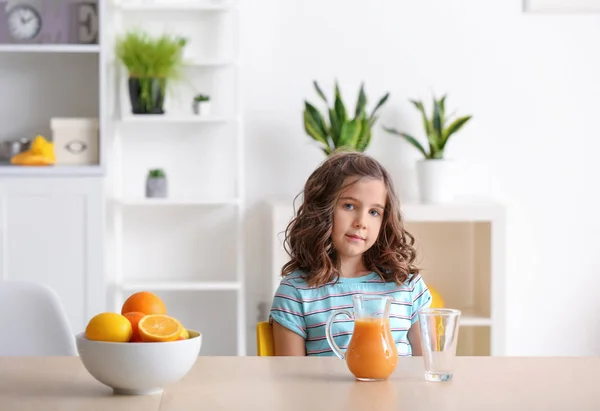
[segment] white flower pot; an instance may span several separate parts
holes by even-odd
[[[455,193],[454,189],[455,185],[454,164],[451,160],[440,159],[419,160],[416,165],[417,176],[421,202],[426,203],[446,203],[451,202],[454,198]]]
[[[206,101],[202,102],[194,102],[193,107],[194,112],[196,115],[205,116],[209,116],[211,111],[211,105],[210,101]]]

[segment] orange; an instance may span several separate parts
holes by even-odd
[[[132,312],[140,312],[146,314],[166,314],[166,308],[164,302],[156,295],[150,292],[142,291],[130,295],[124,303],[122,307],[121,314]]]
[[[140,312],[129,312],[122,315],[127,318],[130,322],[132,326],[132,334],[130,342],[142,342],[141,338],[139,334],[138,325],[139,321],[147,314]]]
[[[142,341],[147,342],[164,342],[175,341],[181,336],[182,326],[180,322],[174,318],[166,315],[156,314],[154,315],[146,315],[138,322],[138,328]]]
[[[90,340],[112,342],[128,342],[132,335],[132,326],[129,320],[124,316],[117,313],[109,312],[105,312],[94,316],[89,322],[86,328],[85,335]]]

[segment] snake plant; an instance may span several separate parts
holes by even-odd
[[[446,116],[445,109],[446,94],[439,99],[433,98],[433,111],[430,119],[428,117],[424,105],[421,101],[414,100],[410,100],[413,105],[418,109],[421,114],[424,130],[427,137],[428,145],[428,150],[415,138],[412,135],[402,132],[390,127],[383,127],[385,131],[402,137],[418,150],[427,159],[443,159],[444,155],[444,151],[451,136],[457,132],[470,120],[472,116],[463,116],[452,120],[453,116],[451,115]]]
[[[376,113],[389,97],[389,93],[384,94],[369,115],[366,109],[367,99],[364,89],[364,83],[361,84],[353,116],[349,116],[341,95],[337,81],[335,82],[334,97],[331,107],[327,98],[315,80],[313,83],[317,93],[327,106],[326,114],[322,115],[316,107],[305,100],[304,119],[304,127],[307,134],[319,143],[322,150],[327,156],[339,148],[345,148],[363,152],[368,146],[371,140],[373,126],[377,119]]]

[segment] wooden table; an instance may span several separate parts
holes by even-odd
[[[467,411],[573,410],[582,411],[600,410],[600,382],[596,379],[600,371],[600,358],[593,357],[553,358],[458,357],[454,380],[446,383],[426,383],[423,378],[422,358],[401,358],[397,369],[388,381],[373,383],[356,382],[347,370],[344,362],[335,358],[221,357],[200,357],[191,372],[179,383],[166,387],[163,394],[144,396],[113,396],[111,390],[94,380],[83,367],[78,357],[52,358],[0,357],[0,410],[20,411],[39,410],[183,411],[188,410],[281,410],[290,411],[337,410],[350,411],[354,410]]]

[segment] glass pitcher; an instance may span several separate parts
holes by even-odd
[[[374,295],[358,294],[353,296],[353,304],[354,314],[347,310],[335,310],[330,316],[326,324],[325,330],[328,343],[335,354],[341,359],[345,359],[350,372],[360,381],[378,381],[387,379],[396,368],[398,361],[398,352],[390,329],[389,314],[393,297],[382,295]],[[346,352],[342,352],[338,345],[334,341],[331,328],[336,317],[342,314],[354,319],[354,327],[351,339]]]

